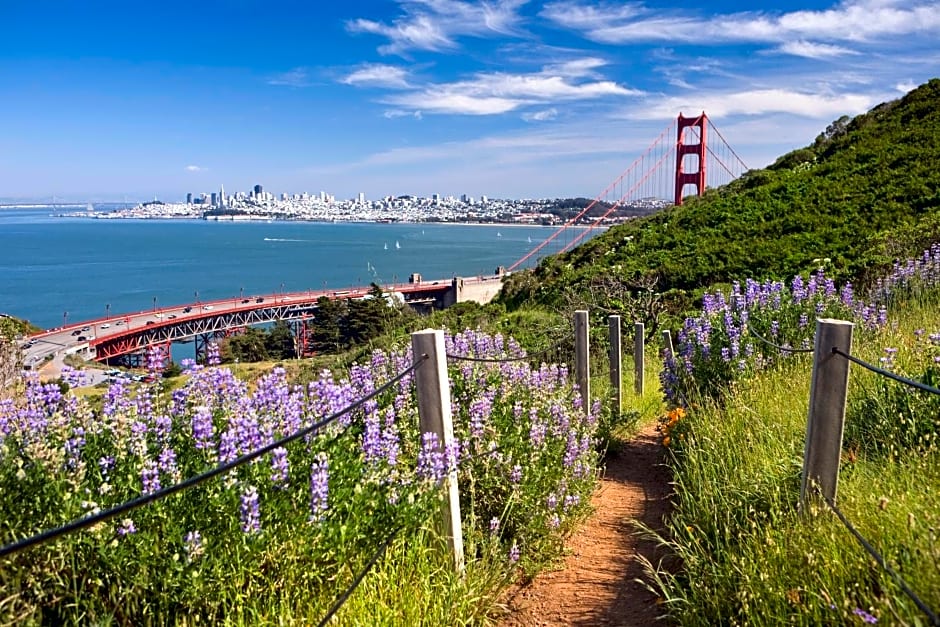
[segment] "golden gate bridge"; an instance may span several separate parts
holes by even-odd
[[[398,294],[411,306],[426,309],[445,307],[463,300],[489,301],[498,291],[503,274],[536,265],[543,258],[569,251],[610,221],[611,216],[630,215],[630,208],[646,202],[681,205],[688,192],[700,196],[709,188],[717,188],[737,178],[749,169],[704,112],[694,117],[679,116],[662,131],[652,144],[597,196],[545,239],[505,269],[501,268],[492,276],[423,281],[420,276],[406,284],[383,287]],[[160,347],[168,353],[172,342],[195,340],[197,355],[216,339],[240,332],[248,326],[283,320],[289,322],[300,354],[307,354],[308,326],[316,324],[317,302],[320,298],[340,299],[363,298],[370,290],[364,287],[349,287],[333,291],[326,290],[264,295],[249,299],[224,299],[208,303],[182,304],[158,310],[110,315],[105,318],[74,323],[32,335],[23,347],[27,352],[27,364],[36,363],[50,356],[81,350],[85,355],[101,361],[119,360],[131,365],[139,363],[144,352],[153,347]]]

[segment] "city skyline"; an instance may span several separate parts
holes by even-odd
[[[705,110],[748,165],[761,168],[781,154],[808,143],[835,117],[858,114],[935,76],[940,63],[940,7],[935,2],[884,0],[773,2],[751,12],[748,3],[726,0],[693,10],[674,2],[608,3],[582,0],[465,2],[458,0],[322,3],[244,1],[194,6],[173,0],[143,9],[116,2],[20,4],[4,7],[5,35],[0,44],[0,78],[7,87],[0,114],[7,123],[0,145],[0,198],[38,200],[181,199],[189,192],[245,189],[248,180],[265,182],[265,189],[292,192],[328,190],[338,198],[442,194],[519,198],[592,197],[628,166],[680,112],[692,114]]]

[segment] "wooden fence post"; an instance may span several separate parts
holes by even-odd
[[[644,370],[645,364],[644,357],[645,335],[645,327],[643,323],[637,322],[635,325],[634,348],[635,384],[635,393],[642,396],[644,389]]]
[[[427,354],[430,359],[415,371],[418,403],[420,433],[436,433],[439,450],[443,454],[454,442],[450,392],[443,330],[426,329],[412,334],[412,350],[415,357]],[[461,516],[456,470],[446,477],[447,493],[443,503],[443,533],[453,554],[455,568],[461,575],[464,571],[464,557]]]
[[[662,333],[663,345],[665,353],[665,358],[670,358],[675,359],[674,349],[671,336],[671,332],[667,329],[663,329]]]
[[[575,347],[575,375],[581,396],[584,411],[587,415],[590,411],[590,379],[589,356],[589,329],[588,310],[577,310],[574,315]]]
[[[609,364],[610,380],[613,391],[614,399],[614,416],[622,416],[622,355],[621,332],[621,317],[618,315],[610,315],[608,319],[609,323]]]
[[[835,502],[842,444],[848,380],[850,362],[845,358],[832,352],[835,346],[850,355],[854,323],[830,319],[817,319],[809,407],[804,454],[804,460],[800,502],[805,507],[812,495],[819,494]]]

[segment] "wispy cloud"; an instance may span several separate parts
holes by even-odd
[[[277,86],[302,87],[310,85],[310,79],[308,70],[302,67],[298,67],[286,72],[275,75],[268,79],[267,84]]]
[[[366,64],[342,78],[340,82],[348,85],[393,88],[409,88],[408,73],[404,68],[382,64]]]
[[[522,119],[528,122],[538,122],[554,120],[557,117],[558,113],[557,109],[553,108],[523,114]]]
[[[817,43],[801,40],[787,42],[775,49],[775,51],[795,56],[818,59],[829,58],[841,56],[859,54],[858,52],[848,48],[836,45]]]
[[[476,74],[472,78],[446,83],[425,84],[421,89],[386,97],[382,102],[409,109],[419,109],[427,112],[472,115],[490,115],[506,113],[527,106],[542,106],[555,103],[594,99],[615,96],[625,97],[642,95],[641,91],[628,88],[610,80],[582,79],[594,76],[595,68],[601,67],[605,62],[594,58],[572,60],[562,64],[547,66],[538,72],[521,74],[497,72]]]
[[[802,92],[785,89],[760,89],[721,93],[696,93],[685,96],[671,96],[648,102],[626,112],[623,117],[634,119],[667,119],[675,116],[677,112],[683,111],[687,114],[705,111],[712,117],[719,117],[735,115],[764,115],[772,113],[783,113],[821,119],[830,119],[841,114],[855,114],[863,112],[880,100],[879,95],[856,93],[845,93],[837,94]]]
[[[932,0],[914,0],[903,4],[893,0],[846,0],[831,9],[815,11],[807,10],[774,13],[768,12],[743,12],[720,14],[708,17],[689,17],[687,10],[655,10],[638,3],[621,7],[610,5],[595,7],[571,0],[548,3],[541,13],[543,17],[563,27],[580,32],[591,41],[613,44],[662,41],[707,44],[718,44],[730,42],[783,43],[796,41],[845,42],[870,42],[880,38],[913,34],[930,34],[940,32],[940,4]]]
[[[399,0],[403,14],[389,24],[361,18],[347,22],[346,27],[349,32],[374,34],[387,38],[389,43],[378,48],[381,54],[403,54],[411,49],[437,51],[452,50],[458,48],[457,39],[461,37],[489,37],[497,35],[516,35],[521,18],[517,10],[529,0],[498,0],[477,3],[458,0]]]
[[[424,119],[421,110],[410,111],[398,110],[386,110],[383,114],[384,117],[388,119],[394,119],[404,117],[412,117],[418,120]]]
[[[208,169],[197,165],[188,165],[184,168],[188,172],[196,173],[199,172],[203,172],[207,170]]]

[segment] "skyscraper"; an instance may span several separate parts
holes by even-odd
[[[217,206],[217,195],[214,191],[211,194],[211,200],[210,205],[214,207]]]
[[[191,192],[186,194],[186,203],[188,204],[192,204],[193,199],[193,195]]]
[[[254,187],[255,197],[260,197],[261,196],[263,192],[263,188],[261,184],[256,184]]]
[[[226,199],[224,189],[224,185],[220,185],[219,200],[219,206],[225,206],[226,202]]]

